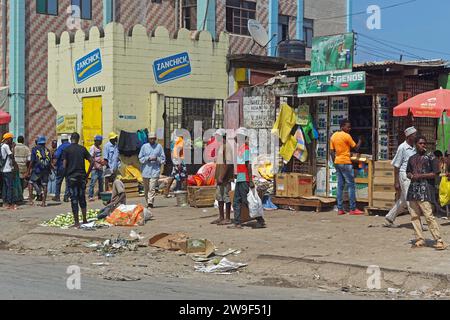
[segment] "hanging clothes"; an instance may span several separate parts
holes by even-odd
[[[285,161],[288,162],[290,161],[297,147],[297,140],[294,136],[290,135],[287,141],[280,149],[280,154]]]
[[[314,125],[312,116],[310,115],[308,120],[309,120],[306,126],[302,126],[302,127],[304,134],[305,139],[307,144],[310,144],[312,141],[312,139],[317,140],[319,136],[318,132],[315,127]]]
[[[297,115],[295,114],[294,109],[284,102],[281,106],[281,110],[272,130],[273,133],[278,133],[280,140],[284,145],[292,136],[290,138],[290,133],[293,128],[296,124],[297,119]]]
[[[128,132],[121,130],[118,145],[119,152],[120,154],[128,157],[139,154],[139,149],[140,151],[139,145],[138,136],[136,132]]]
[[[295,133],[295,137],[297,141],[297,147],[295,151],[294,152],[293,156],[299,160],[299,161],[304,162],[307,160],[308,156],[308,152],[306,147],[304,135],[302,130],[300,126]]]
[[[148,142],[148,133],[149,135],[148,129],[141,129],[143,130],[138,130],[137,133],[138,141],[138,145],[139,149],[145,144]]]

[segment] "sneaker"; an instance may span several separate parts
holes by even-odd
[[[94,202],[96,200],[93,198],[89,198],[89,202]]]
[[[350,213],[348,214],[353,215],[365,215],[365,214],[364,212],[357,209],[350,211]]]
[[[448,247],[447,246],[442,240],[438,240],[434,246],[433,247],[437,250],[444,250]]]
[[[146,206],[150,209],[153,209],[154,207],[154,205],[152,204],[148,204],[148,206]]]
[[[69,197],[64,197],[63,201],[66,203],[71,201],[70,200]]]
[[[338,213],[338,215],[344,215],[347,213],[343,210],[339,210]]]
[[[52,198],[52,201],[57,202],[61,202],[61,201],[60,197],[56,197],[56,196]]]

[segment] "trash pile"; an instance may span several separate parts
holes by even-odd
[[[199,262],[195,264],[195,271],[205,273],[227,274],[231,274],[233,272],[237,271],[241,268],[247,266],[247,264],[243,263],[229,261],[227,258],[223,257],[224,258],[216,258],[211,260],[206,263],[199,263]]]
[[[56,217],[41,224],[39,226],[48,227],[52,227],[64,229],[67,229],[74,225],[75,223],[73,215],[70,211],[69,213],[57,215]],[[97,217],[100,211],[101,210],[88,210],[87,213],[87,219],[89,223],[88,228],[93,228],[108,227],[111,225],[102,220],[98,220]]]
[[[131,239],[125,239],[118,236],[117,238],[105,240],[103,243],[95,242],[86,243],[85,247],[94,249],[100,254],[106,257],[113,257],[117,254],[128,251],[137,251],[139,246],[147,246],[138,242],[144,238],[138,234],[133,230],[130,234]]]

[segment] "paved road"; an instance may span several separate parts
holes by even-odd
[[[44,299],[69,300],[86,299],[90,300],[103,299],[138,299],[161,300],[221,300],[225,299],[240,300],[251,299],[260,300],[273,299],[277,300],[294,299],[306,300],[315,299],[353,299],[357,297],[344,294],[332,294],[314,290],[250,286],[239,287],[231,285],[204,283],[184,279],[162,278],[147,280],[122,282],[82,277],[81,282],[81,290],[69,290],[66,285],[68,274],[66,274],[67,265],[61,264],[56,264],[48,258],[42,257],[16,256],[6,252],[0,252],[0,299]]]

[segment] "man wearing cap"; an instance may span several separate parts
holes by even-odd
[[[149,133],[149,143],[144,144],[141,149],[138,157],[141,164],[141,170],[143,179],[145,196],[148,208],[154,208],[154,199],[156,195],[156,189],[158,181],[160,175],[161,165],[165,163],[165,156],[164,151],[161,145],[156,142],[157,137],[155,133]]]
[[[226,129],[218,129],[215,134],[215,138],[219,146],[217,152],[216,162],[215,179],[217,184],[216,197],[219,207],[219,218],[213,221],[212,224],[225,225],[231,224],[231,202],[229,193],[231,192],[231,182],[234,178],[233,151],[231,145],[227,142]],[[225,215],[225,208],[226,210],[226,218]]]
[[[118,135],[112,131],[109,135],[109,141],[104,145],[103,155],[105,162],[106,169],[104,174],[105,180],[105,191],[109,191],[109,185],[113,183],[118,172],[119,167],[120,163],[118,146],[117,141],[118,143]]]
[[[56,202],[60,202],[60,197],[62,184],[65,177],[64,167],[63,162],[63,153],[66,148],[70,146],[69,137],[67,134],[61,134],[61,145],[57,149],[54,158],[56,169],[56,191],[55,196],[52,200]],[[64,196],[64,202],[69,202],[69,192],[67,184],[67,179],[66,184]]]
[[[3,137],[1,148],[2,167],[3,181],[3,190],[5,191],[3,195],[3,200],[5,204],[6,209],[11,210],[15,210],[16,206],[13,202],[13,193],[14,173],[14,169],[15,161],[14,156],[11,150],[13,143],[13,139],[14,137],[12,133],[5,133]]]
[[[30,178],[29,189],[29,200],[30,204],[33,204],[33,186],[37,192],[37,196],[42,196],[42,202],[41,206],[46,207],[47,188],[51,167],[51,162],[50,151],[45,147],[47,140],[45,136],[40,136],[37,141],[37,145],[32,151],[31,158],[31,162],[28,170]]]
[[[89,201],[94,201],[94,189],[97,179],[99,183],[98,198],[101,199],[100,195],[103,191],[103,166],[105,162],[102,156],[102,152],[101,148],[103,137],[98,134],[94,139],[94,144],[89,151],[92,158],[94,162],[94,167],[91,174],[91,180],[89,188]]]
[[[403,212],[405,209],[409,209],[409,204],[406,199],[411,180],[407,178],[406,170],[408,163],[410,157],[416,154],[415,141],[417,130],[413,127],[409,127],[404,131],[406,139],[398,148],[395,156],[391,163],[394,167],[395,175],[395,187],[398,198],[394,206],[385,217],[385,227],[395,227],[394,222],[399,213]]]

